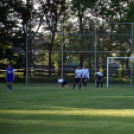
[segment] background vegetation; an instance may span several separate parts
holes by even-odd
[[[62,28],[61,24],[63,23],[63,37],[64,51],[95,51],[95,27],[94,23],[97,23],[96,31],[97,29],[97,38],[96,42],[97,46],[97,51],[107,51],[103,53],[97,53],[97,62],[96,60],[97,69],[103,70],[104,77],[106,74],[106,57],[111,56],[121,56],[128,57],[132,54],[133,48],[132,43],[133,45],[133,25],[124,22],[134,22],[134,5],[133,1],[117,0],[109,0],[111,1],[103,0],[85,0],[87,1],[79,0],[71,1],[65,0],[59,1],[61,0],[28,0],[24,1],[18,0],[6,1],[8,0],[4,0],[0,2],[0,73],[1,81],[5,80],[4,79],[4,74],[6,67],[7,63],[11,62],[16,70],[16,77],[21,77],[26,76],[26,32],[29,33],[28,38],[28,50],[29,52],[27,56],[28,60],[28,74],[29,78],[37,77],[42,76],[42,78],[46,79],[46,76],[56,76],[61,77],[61,52],[57,53],[45,52],[35,53],[32,51],[61,51],[61,42],[62,38],[61,36]],[[93,79],[95,67],[95,55],[93,52],[87,53],[70,53],[65,52],[64,55],[64,76],[73,76],[75,68],[79,63],[82,67],[85,63],[90,70],[91,74],[91,78]],[[129,62],[130,61],[126,60],[126,69],[129,69]],[[118,24],[115,22],[122,22],[125,24]],[[130,77],[130,72],[127,72],[127,76]],[[32,23],[34,22],[38,22],[38,24]],[[113,52],[118,50],[118,53]],[[123,52],[120,51],[127,51]]]

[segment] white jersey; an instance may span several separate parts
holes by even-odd
[[[81,78],[82,72],[82,70],[80,69],[76,69],[75,74],[75,78]]]
[[[88,78],[89,80],[89,70],[87,69],[82,69],[82,77],[84,78]]]
[[[95,75],[99,76],[103,76],[104,75],[100,72],[96,72]]]
[[[61,78],[62,79],[58,79],[58,83],[61,83],[65,80]]]

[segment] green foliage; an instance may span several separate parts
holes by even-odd
[[[133,22],[134,20],[132,16],[133,16],[134,12],[134,8],[133,8],[134,6],[133,1],[127,1],[127,2],[124,0],[123,1],[117,0],[113,0],[109,1],[102,1],[101,3],[100,10],[99,14],[103,17],[102,18],[108,22]]]
[[[35,51],[36,50],[53,51],[61,50],[61,36],[58,35],[57,32],[61,31],[61,25],[57,24],[51,24],[51,22],[64,22],[63,33],[64,50],[77,51],[94,51],[94,36],[95,31],[93,25],[86,25],[82,22],[94,23],[95,19],[101,18],[105,21],[110,22],[133,22],[134,14],[134,8],[133,1],[126,2],[125,0],[111,0],[109,1],[105,0],[101,1],[95,0],[74,0],[70,1],[62,0],[46,0],[48,1],[40,0],[34,1],[28,0],[24,2],[20,0],[4,0],[0,2],[0,57],[3,58],[0,62],[3,63],[13,62],[16,64],[24,62],[24,54],[19,56],[18,52],[14,52],[13,47],[18,48],[16,49],[22,48],[25,53],[26,31],[25,27],[28,21],[31,22],[37,20],[41,23],[42,22],[47,22],[47,25],[43,25],[42,29],[51,33],[44,36],[38,37],[37,38],[42,38],[45,40],[45,43],[37,48],[36,45],[38,44],[32,44],[32,39],[36,38],[33,34],[29,39],[29,50],[32,50],[33,47]],[[125,37],[114,36],[115,33],[119,34],[123,33],[127,34],[131,33],[131,26],[122,25],[109,25],[109,27],[103,25],[97,27],[97,31],[100,35],[102,33],[110,35],[104,37],[99,35],[97,39],[97,50],[104,51],[129,51],[126,53],[114,54],[117,56],[130,56],[131,47],[131,38],[129,34]],[[49,64],[49,68],[54,61],[55,63],[55,69],[59,70],[61,66],[61,54],[40,53],[38,58],[35,58],[34,64],[38,64],[42,59],[44,64]],[[73,59],[75,58],[76,61],[81,63],[88,64],[88,67],[94,68],[94,54],[90,53],[85,55],[81,53],[78,54],[74,53],[70,54],[64,53],[64,64],[66,64],[68,55]],[[100,68],[106,68],[106,60],[105,62],[107,56],[112,56],[112,53],[98,53],[97,58],[97,64],[101,63]],[[69,18],[74,18],[70,21],[74,21],[77,17],[78,19],[75,23],[79,23],[79,27],[70,23]],[[28,32],[34,32],[36,26],[29,25]],[[38,33],[41,26],[41,24],[39,24],[36,32]],[[34,4],[41,6],[37,9],[34,8]],[[89,33],[94,35],[93,36],[85,36]],[[76,34],[75,36],[70,36],[69,33]],[[29,58],[29,65],[33,60]],[[71,9],[69,6],[71,3]],[[23,45],[20,46],[21,42]]]
[[[2,1],[0,1],[0,44],[2,45],[0,45],[2,53],[0,53],[0,57],[2,57],[1,61],[3,61],[5,57],[6,58],[8,59],[7,62],[17,63],[18,64],[17,60],[19,59],[23,59],[24,61],[24,58],[20,58],[19,56],[14,56],[15,53],[13,47],[16,49],[20,48],[24,51],[25,51],[26,33],[25,26],[27,22],[30,18],[31,14],[31,10],[29,6],[27,4],[29,3],[25,3],[22,1],[14,0],[10,1],[4,0]],[[24,62],[22,60],[18,62]],[[22,56],[24,57],[24,55],[20,55]],[[6,54],[6,55],[4,54],[5,52]],[[22,44],[24,45],[19,45]]]

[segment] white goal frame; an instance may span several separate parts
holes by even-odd
[[[109,59],[114,59],[112,58],[117,59],[133,59],[134,61],[134,57],[107,57],[107,87],[109,87],[108,79],[109,81],[108,77],[109,79],[108,75],[109,77]],[[132,82],[133,82],[132,70],[133,70],[131,67],[131,88],[133,86]]]

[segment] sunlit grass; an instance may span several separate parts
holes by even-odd
[[[134,89],[130,87],[106,88],[104,85],[104,88],[96,88],[90,84],[86,90],[78,90],[77,86],[75,90],[72,90],[72,85],[66,88],[57,87],[57,85],[35,86],[28,86],[16,84],[13,85],[13,89],[10,94],[6,89],[6,85],[4,84],[0,86],[0,134],[76,134],[74,133],[81,134],[133,134],[134,130],[133,123],[134,125]]]
[[[121,110],[117,109],[119,110],[113,109],[87,109],[81,108],[83,109],[75,108],[62,108],[65,110],[57,110],[53,109],[49,110],[0,110],[0,114],[32,114],[37,115],[35,114],[39,115],[37,114],[53,115],[77,115],[90,116],[94,115],[92,116],[113,116],[117,117],[115,116],[122,117],[120,116],[125,117],[134,117],[134,109],[119,109]]]

